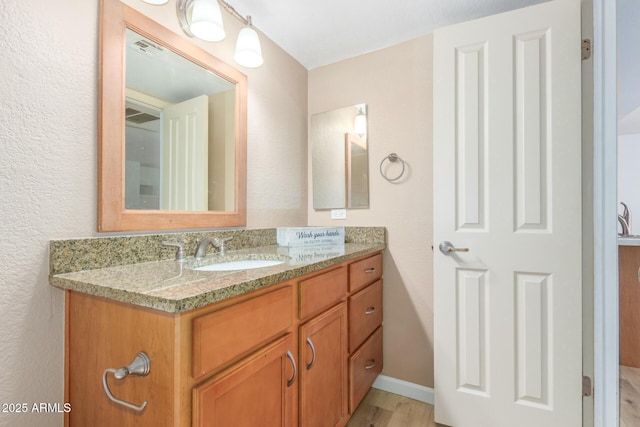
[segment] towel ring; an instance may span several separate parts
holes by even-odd
[[[391,153],[383,159],[380,164],[380,172],[384,179],[390,182],[394,182],[400,179],[404,175],[406,167],[405,161],[399,156],[395,153]],[[399,174],[395,177],[391,178],[387,176],[383,170],[384,161],[388,161],[394,163],[398,161],[401,162],[402,168]]]

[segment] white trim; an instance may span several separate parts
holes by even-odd
[[[434,396],[434,389],[391,377],[380,374],[371,387],[381,390],[399,395],[433,405],[435,401]]]
[[[593,164],[594,180],[594,271],[594,427],[610,427],[619,425],[619,403],[618,372],[619,368],[618,309],[618,297],[617,226],[616,222],[617,208],[617,141],[616,14],[616,2],[608,0],[594,0],[594,41],[593,45],[594,73],[594,160]]]

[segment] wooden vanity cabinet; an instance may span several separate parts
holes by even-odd
[[[620,352],[620,364],[626,366],[640,368],[640,271],[640,246],[621,246],[619,248],[619,301],[620,307],[619,312],[620,332],[619,330]]]
[[[72,412],[65,414],[65,425],[75,426],[249,426],[286,427],[343,426],[382,368],[381,254],[333,267],[185,313],[171,314],[67,290],[65,400],[72,404]],[[143,411],[138,412],[110,401],[105,394],[101,381],[104,369],[126,366],[139,351],[147,352],[151,360],[150,373],[144,377],[128,377],[120,381],[108,374],[107,381],[113,396],[137,405],[148,402]],[[361,312],[372,310],[375,316]]]

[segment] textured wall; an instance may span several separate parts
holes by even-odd
[[[49,287],[47,242],[51,239],[96,236],[97,164],[97,85],[98,1],[1,0],[0,5],[0,200],[0,330],[0,403],[63,402],[64,297],[62,291]],[[307,70],[263,36],[264,66],[256,70],[243,70],[249,76],[248,156],[248,228],[305,224],[307,212],[306,188],[307,162],[306,132]],[[60,426],[62,414],[9,414],[0,412],[0,426]],[[225,15],[228,38],[219,44],[202,44],[215,55],[230,63],[240,23]],[[129,0],[131,4],[178,33],[174,2],[162,7],[148,6],[137,0]]]
[[[309,71],[309,115],[360,103],[368,104],[368,129],[370,180],[370,208],[347,210],[347,221],[331,221],[329,211],[314,211],[309,197],[309,225],[384,225],[388,234],[384,265],[384,351],[385,365],[383,374],[433,388],[433,369],[432,220],[432,36],[427,36],[415,40]],[[379,164],[390,152],[395,152],[408,162],[406,176],[395,184],[387,182],[379,173]],[[391,177],[399,171],[395,169],[388,172]],[[313,184],[309,182],[309,195]]]
[[[63,293],[48,285],[48,240],[53,237],[94,235],[96,227],[96,89],[97,2],[61,2],[4,0],[0,6],[0,129],[0,265],[0,321],[2,337],[0,344],[0,403],[25,403],[46,402],[63,402],[63,335],[64,304]],[[46,426],[61,425],[63,415],[38,413],[12,414],[0,412],[0,426]]]

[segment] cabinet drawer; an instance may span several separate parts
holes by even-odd
[[[353,352],[377,327],[381,325],[383,316],[382,309],[382,279],[349,298],[349,352]]]
[[[347,294],[347,271],[345,267],[340,268],[324,273],[320,275],[300,282],[300,318],[303,319],[317,313],[339,301]]]
[[[382,254],[378,254],[373,256],[351,264],[349,267],[349,291],[354,292],[379,279],[382,275]]]
[[[192,376],[196,379],[220,367],[262,344],[266,343],[291,326],[293,322],[293,289],[290,285],[283,288],[194,319],[192,324],[193,332]]]
[[[365,343],[360,349],[349,358],[349,409],[351,415],[360,403],[375,380],[382,370],[383,364],[382,325]]]

